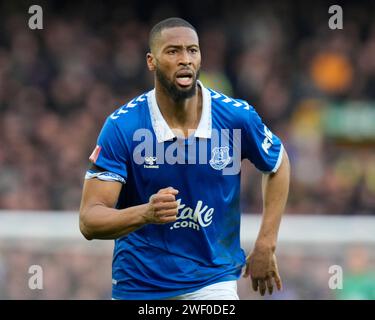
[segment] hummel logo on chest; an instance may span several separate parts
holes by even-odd
[[[153,169],[160,168],[158,167],[160,166],[155,164],[157,159],[157,157],[153,157],[151,156],[149,157],[145,157],[145,161],[144,168],[155,168]]]

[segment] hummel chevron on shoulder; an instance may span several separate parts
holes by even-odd
[[[225,95],[226,94],[219,93],[212,89],[208,89],[211,93],[211,98],[216,99],[218,99],[225,103],[230,104],[236,107],[240,107],[242,106],[245,110],[249,110],[250,109],[250,105],[244,100],[231,98]]]
[[[128,112],[129,111],[125,109],[130,109],[135,107],[137,106],[139,102],[141,102],[145,101],[145,94],[142,94],[142,95],[138,97],[133,99],[129,102],[113,113],[110,116],[111,119],[116,120],[122,114],[124,114]]]

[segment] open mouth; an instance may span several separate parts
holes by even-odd
[[[179,86],[184,87],[191,86],[193,82],[193,73],[189,71],[181,71],[176,73],[176,81]]]

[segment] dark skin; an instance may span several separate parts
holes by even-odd
[[[151,53],[146,54],[147,64],[150,71],[155,72],[157,68],[164,74],[166,78],[176,86],[179,90],[186,91],[195,85],[195,94],[190,98],[179,101],[174,101],[155,76],[155,88],[157,103],[164,118],[170,127],[182,131],[187,138],[189,129],[197,129],[201,115],[202,109],[202,96],[200,88],[192,80],[196,77],[201,65],[201,57],[198,37],[193,29],[181,27],[176,27],[162,30],[160,35],[152,48]],[[187,70],[191,75],[191,81],[185,85],[178,84],[178,77],[182,70]]]
[[[195,130],[199,123],[202,111],[202,92],[194,80],[201,66],[201,59],[198,36],[194,30],[184,27],[176,27],[162,30],[146,57],[149,70],[154,73],[155,92],[158,105],[163,116],[170,128],[178,129],[186,138],[189,134],[189,130]],[[162,224],[176,221],[178,212],[176,198],[178,191],[172,187],[164,188],[151,196],[149,202],[141,205],[119,210],[114,209],[122,187],[121,183],[91,179],[84,182],[80,211],[80,228],[83,235],[88,239],[116,239],[132,232],[149,223]],[[263,196],[263,215],[261,227],[253,250],[247,258],[244,276],[251,277],[253,289],[264,295],[267,289],[271,295],[275,284],[280,291],[282,286],[275,255],[277,236],[289,189],[289,176],[290,172],[288,154],[284,151],[282,162],[277,172],[270,174],[263,174],[262,186]],[[185,99],[174,100],[156,76],[156,69],[162,72],[166,80],[182,92],[193,90],[193,95]]]
[[[261,227],[253,250],[247,258],[246,268],[243,277],[251,277],[253,290],[258,291],[263,296],[268,288],[269,294],[272,294],[274,286],[273,282],[275,283],[278,290],[282,290],[282,282],[278,270],[275,253],[278,233],[282,215],[284,211],[289,191],[290,167],[288,156],[284,150],[283,159],[279,168],[276,173],[267,174],[263,174],[262,179],[263,209],[263,213]]]

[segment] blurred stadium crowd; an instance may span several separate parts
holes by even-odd
[[[0,245],[0,251],[5,259],[0,259],[0,299],[44,299],[60,299],[83,300],[99,299],[106,300],[111,299],[111,250],[91,252],[84,246],[67,242],[48,249],[37,243],[33,243],[33,249],[25,249],[5,248]],[[375,300],[375,286],[374,259],[373,254],[375,246],[363,246],[354,244],[349,246],[326,245],[322,249],[317,246],[294,245],[294,247],[283,247],[278,256],[279,268],[283,283],[283,290],[274,292],[272,296],[266,295],[264,299],[290,300],[301,299],[324,299]],[[328,285],[329,276],[328,271],[333,264],[337,264],[343,268],[343,288],[339,290],[331,290]],[[263,299],[258,293],[253,291],[249,279],[241,277],[238,282],[238,292],[241,300],[252,300]],[[43,290],[30,290],[28,284],[32,275],[29,271],[29,267],[36,263],[43,269]]]
[[[328,5],[284,1],[280,3],[233,3],[226,1],[208,1],[204,4],[193,1],[179,5],[142,1],[126,4],[113,3],[114,8],[99,1],[82,3],[40,2],[44,12],[44,30],[31,30],[27,27],[28,7],[9,2],[1,5],[0,20],[0,209],[40,209],[77,210],[79,204],[84,173],[98,134],[106,116],[136,95],[153,87],[152,77],[146,68],[145,60],[148,32],[154,23],[168,16],[181,16],[193,23],[199,31],[203,62],[201,78],[204,84],[232,96],[245,99],[255,107],[264,120],[283,140],[290,155],[293,170],[290,199],[286,211],[290,213],[333,214],[371,214],[375,212],[375,154],[373,140],[348,141],[327,136],[321,120],[325,107],[332,103],[364,101],[375,109],[375,22],[371,17],[375,5],[348,2],[344,9],[344,30],[329,30],[328,25]],[[243,166],[242,206],[243,212],[257,212],[261,211],[260,176],[249,164]]]

